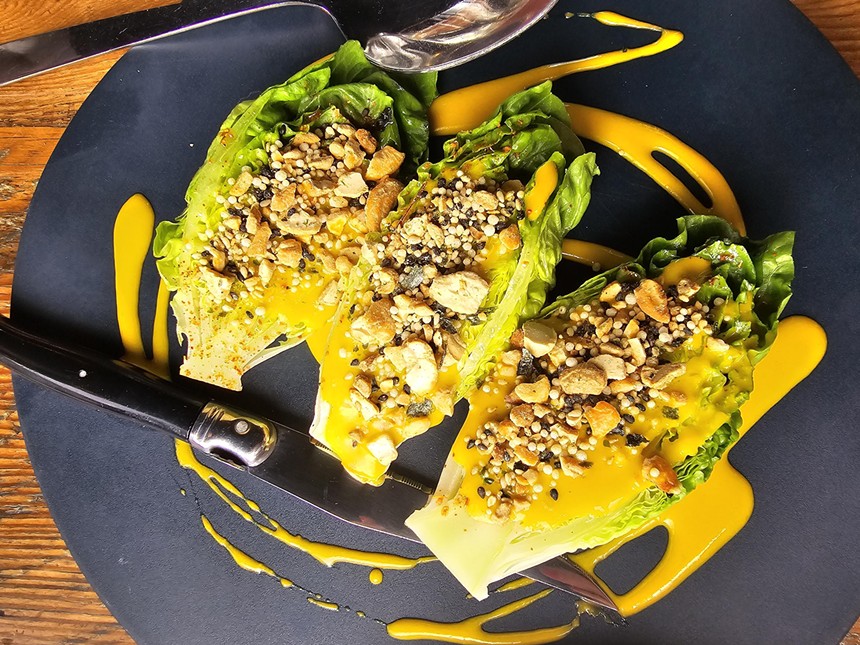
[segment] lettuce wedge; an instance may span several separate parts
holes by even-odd
[[[722,219],[694,215],[678,220],[679,235],[651,241],[636,260],[600,274],[545,308],[537,318],[524,324],[511,338],[510,344],[480,391],[470,398],[471,411],[453,448],[431,503],[408,518],[408,525],[476,598],[487,597],[487,584],[558,555],[601,545],[642,525],[705,481],[722,454],[737,439],[742,407],[753,387],[753,367],[769,349],[776,333],[778,317],[791,294],[793,233],[779,233],[759,242],[743,238]]]
[[[335,453],[353,476],[365,483],[379,485],[401,442],[434,426],[453,411],[454,404],[478,384],[522,316],[537,314],[554,279],[554,268],[561,256],[561,240],[579,221],[589,202],[591,178],[598,172],[592,154],[586,154],[570,127],[563,103],[552,94],[549,82],[511,96],[487,122],[446,142],[442,161],[423,165],[399,197],[398,207],[386,218],[379,233],[369,234],[358,265],[351,272],[322,363],[316,413],[311,434]]]
[[[392,209],[402,185],[395,177],[409,174],[426,158],[429,133],[426,110],[435,95],[435,74],[393,76],[368,63],[359,44],[350,40],[332,56],[301,71],[282,84],[267,89],[255,99],[238,104],[224,122],[186,192],[187,208],[175,222],[163,222],[157,229],[154,247],[159,272],[171,292],[178,333],[188,341],[181,374],[232,389],[241,389],[241,375],[254,364],[304,340],[331,318],[337,303],[340,278],[351,270],[365,236]]]

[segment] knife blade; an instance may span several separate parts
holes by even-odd
[[[81,401],[137,421],[187,442],[200,452],[247,473],[272,486],[339,519],[355,525],[416,542],[421,542],[404,524],[407,517],[428,502],[432,489],[393,471],[381,486],[373,487],[362,484],[350,476],[335,457],[315,443],[307,433],[237,408],[189,393],[137,366],[62,343],[55,342],[21,329],[6,317],[0,316],[0,361],[14,372],[32,381]],[[559,557],[520,573],[616,612],[618,608],[600,585],[566,557]]]

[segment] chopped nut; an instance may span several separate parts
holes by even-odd
[[[535,417],[531,406],[526,404],[521,404],[512,408],[510,415],[511,420],[517,427],[527,427],[533,422]]]
[[[342,276],[348,275],[354,265],[346,255],[341,254],[336,258],[335,262],[335,266],[338,273]]]
[[[278,248],[276,256],[279,264],[292,268],[297,268],[302,257],[302,245],[298,240],[292,239],[284,239]]]
[[[258,276],[260,277],[263,286],[267,286],[275,272],[275,268],[274,263],[267,259],[262,261],[259,266],[258,272]]]
[[[345,174],[339,178],[337,186],[334,191],[336,195],[347,198],[357,198],[368,192],[368,187],[361,175],[357,171]]]
[[[394,441],[389,434],[383,433],[372,439],[365,444],[367,448],[377,459],[381,463],[387,466],[397,458],[398,454]]]
[[[398,196],[403,187],[401,183],[395,179],[391,178],[386,178],[378,183],[370,192],[368,196],[365,208],[366,224],[369,231],[379,231],[381,223],[388,215],[397,203]]]
[[[564,474],[570,477],[577,477],[582,475],[585,473],[586,469],[578,460],[570,456],[562,456],[560,459],[562,470]]]
[[[326,225],[329,232],[335,235],[341,235],[350,216],[349,210],[343,209],[337,209],[330,211],[326,218]]]
[[[666,459],[660,455],[655,455],[644,459],[642,471],[644,479],[657,485],[660,490],[668,494],[676,494],[681,492],[681,485],[676,473]]]
[[[645,314],[653,319],[663,323],[669,323],[669,315],[668,300],[666,294],[661,285],[653,280],[647,279],[641,281],[634,291],[639,306]]]
[[[360,394],[366,398],[370,398],[372,391],[372,383],[370,377],[364,374],[358,374],[353,381],[353,386]]]
[[[536,465],[539,461],[539,454],[530,450],[525,446],[519,445],[514,450],[517,459],[527,466],[532,467]]]
[[[638,366],[644,365],[647,358],[647,355],[640,339],[635,337],[629,339],[629,346],[631,350],[631,357],[634,364]]]
[[[507,250],[514,250],[520,247],[521,243],[521,238],[518,226],[516,225],[512,225],[502,230],[499,234],[499,240],[504,248]]]
[[[458,361],[463,357],[466,348],[458,334],[453,334],[446,332],[442,332],[442,336],[445,342],[448,354],[456,361]]]
[[[353,405],[360,413],[365,420],[373,419],[379,413],[379,409],[375,404],[359,393],[356,389],[352,388],[350,391],[350,400]]]
[[[500,363],[507,365],[517,366],[521,360],[523,355],[522,350],[510,350],[503,353],[500,358]]]
[[[602,302],[614,303],[621,291],[621,283],[615,281],[608,284],[601,292],[599,299]]]
[[[405,158],[405,154],[390,146],[385,146],[378,151],[372,157],[365,174],[366,179],[372,181],[376,181],[380,180],[384,177],[395,174],[402,164]]]
[[[664,388],[672,381],[686,372],[686,365],[681,363],[670,363],[654,369],[647,368],[642,370],[641,377],[643,384],[649,387],[660,390]]]
[[[372,136],[368,130],[364,129],[359,129],[355,131],[355,136],[361,146],[367,154],[372,154],[376,151],[377,145],[376,139]]]
[[[299,236],[308,236],[318,233],[322,226],[322,221],[319,217],[310,214],[304,211],[300,211],[288,217],[283,224],[283,229],[286,233]]]
[[[585,410],[584,415],[589,424],[593,435],[599,438],[604,436],[621,422],[621,418],[619,413],[614,406],[605,401],[600,401],[594,406]]]
[[[393,304],[391,300],[384,298],[370,304],[366,312],[354,320],[351,326],[353,337],[359,342],[365,344],[375,343],[381,345],[390,342],[393,338],[397,330],[395,322],[390,311]]]
[[[418,340],[410,340],[402,346],[404,360],[406,364],[404,379],[414,394],[426,394],[432,391],[436,384],[438,376],[438,370],[432,348],[425,342]]]
[[[489,284],[482,278],[469,270],[436,277],[430,286],[430,296],[440,304],[455,312],[468,315],[477,313],[489,290]]]
[[[616,344],[611,342],[602,343],[599,348],[600,353],[616,357],[624,357],[624,352],[623,348]]]
[[[237,178],[230,190],[230,195],[238,197],[245,194],[251,186],[253,181],[252,175],[248,171],[243,171]]]
[[[296,205],[296,184],[292,183],[282,190],[275,192],[271,200],[270,207],[274,212],[285,212]]]
[[[631,339],[635,338],[638,334],[640,330],[640,325],[636,319],[631,319],[626,325],[623,333],[626,338]]]
[[[212,258],[212,266],[216,272],[221,272],[225,269],[226,265],[227,257],[225,252],[214,247],[210,247],[209,251]]]
[[[563,371],[559,376],[559,383],[566,394],[578,394],[593,395],[600,394],[607,385],[607,376],[603,369],[596,365],[589,363],[581,363]]]
[[[533,383],[520,383],[515,388],[515,393],[519,398],[528,403],[536,403],[548,400],[550,389],[550,383],[546,376],[542,376],[539,380]]]
[[[363,162],[365,157],[365,153],[361,148],[357,140],[351,140],[346,142],[344,147],[345,151],[343,161],[346,167],[350,170],[358,168]]]
[[[688,301],[700,290],[700,285],[693,281],[687,278],[682,278],[676,286],[680,299]]]
[[[637,387],[638,381],[630,376],[619,380],[612,381],[609,385],[611,392],[613,395],[621,393],[633,392]]]
[[[342,143],[335,141],[329,144],[329,153],[337,159],[343,159],[345,153],[345,149]]]
[[[522,329],[523,328],[519,328],[513,332],[509,340],[509,342],[512,347],[520,349],[524,347],[524,333]]]
[[[215,271],[208,267],[200,267],[201,275],[205,284],[217,302],[220,302],[226,295],[230,291],[232,282],[229,278]]]
[[[254,234],[250,244],[245,253],[252,258],[260,258],[265,256],[267,243],[271,235],[271,230],[268,223],[264,222],[259,226]]]
[[[296,133],[290,143],[292,145],[297,147],[303,144],[313,145],[318,144],[320,140],[318,136],[311,132],[299,131],[301,132]]]
[[[489,211],[497,209],[499,203],[496,196],[486,191],[481,190],[479,191],[475,191],[472,195],[472,202],[482,210]]]
[[[329,170],[333,165],[335,160],[333,156],[326,155],[326,156],[319,157],[308,162],[309,167],[313,169],[322,170]]]
[[[534,321],[528,321],[522,326],[523,334],[523,343],[525,347],[533,356],[538,357],[544,356],[552,350],[556,343],[557,339],[557,335],[554,329],[547,325]]]
[[[623,379],[627,376],[624,360],[619,357],[607,354],[603,354],[593,358],[588,363],[599,366],[605,373],[607,379],[611,381]]]
[[[324,249],[318,249],[316,253],[316,257],[320,262],[327,273],[334,273],[336,270],[336,261],[334,255],[333,255]]]
[[[379,282],[378,293],[385,295],[392,293],[397,286],[398,275],[396,271],[389,268],[385,268],[380,270],[375,274]]]
[[[339,295],[337,281],[331,280],[326,285],[320,294],[317,300],[317,303],[323,306],[335,306],[339,301]]]

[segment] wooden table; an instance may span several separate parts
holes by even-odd
[[[8,371],[0,367],[0,645],[74,644],[91,643],[116,644],[132,642],[89,586],[70,555],[49,514],[29,462],[22,439]],[[0,89],[0,313],[8,314],[14,264],[20,232],[33,191],[55,144],[85,97],[120,56],[120,51]],[[0,0],[0,42],[143,8],[169,4],[167,0]],[[793,0],[842,53],[856,73],[860,76],[860,0]],[[860,618],[841,644],[860,645]]]

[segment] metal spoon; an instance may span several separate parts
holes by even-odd
[[[505,43],[526,29],[550,10],[557,0],[460,0],[451,6],[451,0],[426,0],[418,3],[380,0],[305,0],[298,2],[277,2],[266,0],[185,0],[180,3],[110,18],[13,41],[0,45],[0,86],[87,58],[242,15],[273,8],[301,4],[312,4],[322,7],[336,20],[347,36],[368,42],[365,51],[371,61],[387,69],[409,72],[445,69],[473,59]]]

